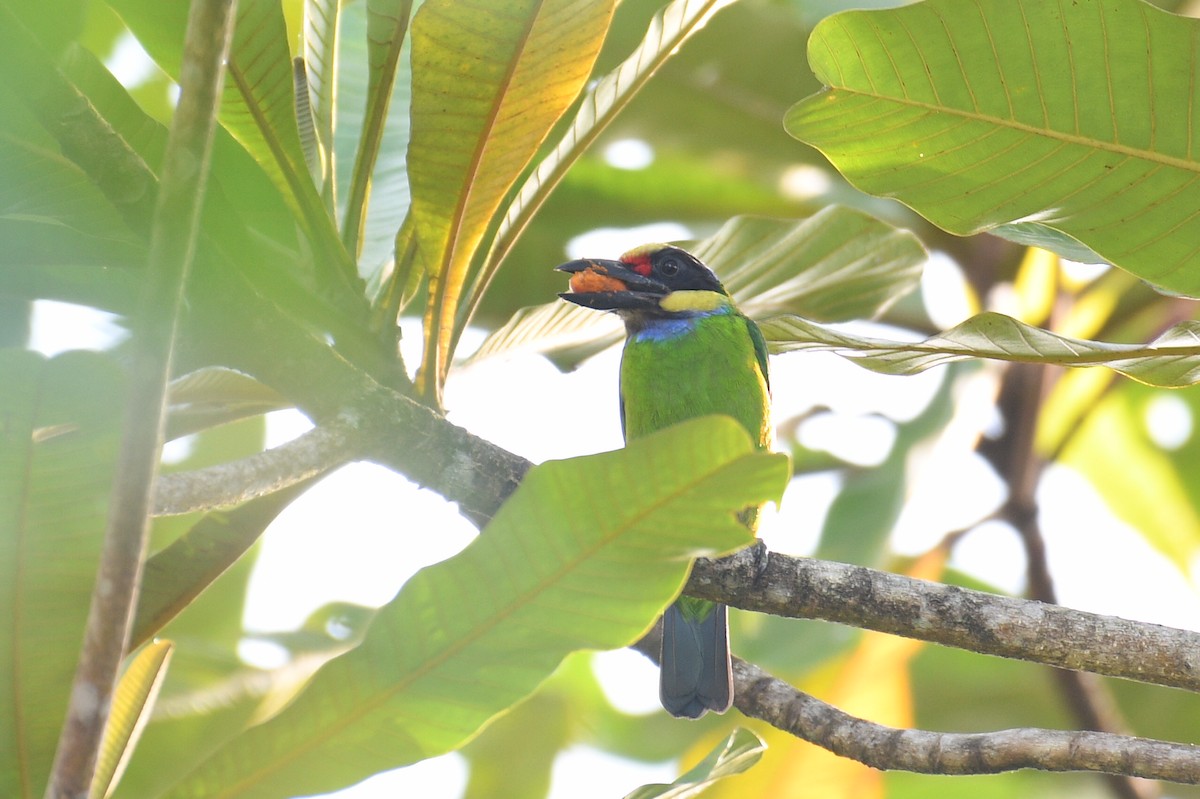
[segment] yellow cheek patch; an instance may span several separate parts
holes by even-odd
[[[666,312],[699,312],[714,311],[728,306],[730,302],[729,298],[716,292],[699,290],[681,290],[670,293],[659,302],[660,307]]]

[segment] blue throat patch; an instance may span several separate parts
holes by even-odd
[[[728,307],[711,310],[690,312],[685,315],[653,318],[647,320],[644,327],[636,332],[633,336],[633,340],[640,342],[657,342],[675,339],[691,333],[701,319],[708,317],[730,313],[732,309]]]

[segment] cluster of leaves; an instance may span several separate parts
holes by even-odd
[[[292,406],[327,424],[371,394],[438,409],[461,335],[472,322],[493,330],[474,360],[530,348],[571,365],[617,339],[611,321],[561,303],[517,309],[550,293],[565,238],[594,226],[672,217],[711,234],[693,246],[765,330],[775,352],[827,348],[883,373],[910,373],[962,357],[1110,368],[1147,385],[1085,370],[1055,386],[1038,429],[1040,452],[1076,465],[1152,543],[1183,567],[1200,544],[1191,448],[1165,452],[1148,440],[1139,416],[1160,391],[1200,381],[1200,347],[1188,305],[1140,286],[1129,274],[1181,295],[1200,291],[1196,240],[1195,24],[1135,0],[930,0],[894,10],[829,15],[809,37],[810,76],[799,55],[810,21],[789,5],[676,0],[668,4],[580,0],[383,0],[241,0],[175,363],[168,435],[199,434],[182,472],[258,451],[264,411]],[[325,791],[462,746],[493,720],[543,728],[545,755],[580,737],[571,718],[584,710],[603,720],[591,736],[619,753],[659,758],[693,745],[713,755],[674,786],[649,786],[636,795],[686,795],[757,760],[756,738],[699,724],[683,732],[609,709],[578,656],[520,705],[572,651],[621,647],[638,638],[685,581],[687,556],[727,552],[746,543],[732,512],[781,495],[787,472],[779,457],[757,453],[729,420],[700,420],[617,453],[537,467],[473,544],[449,562],[423,571],[377,614],[329,607],[291,640],[288,667],[257,673],[235,657],[251,552],[226,571],[211,552],[230,539],[240,554],[302,488],[271,494],[232,511],[158,519],[134,641],[163,636],[129,661],[94,785],[94,796],[287,796]],[[59,0],[54,13],[6,0],[0,3],[0,64],[13,79],[0,88],[0,303],[13,318],[27,319],[32,300],[59,299],[129,316],[145,274],[150,227],[171,110],[165,88],[179,77],[188,7],[141,0]],[[43,358],[17,348],[0,352],[0,572],[0,794],[32,798],[46,785],[91,596],[124,396],[122,351]],[[795,679],[821,684],[845,707],[911,724],[907,666],[921,647],[768,621],[746,622],[744,654]],[[1010,317],[991,310],[938,333],[913,300],[928,243],[983,261],[986,244],[957,244],[931,225],[961,236],[988,230],[1008,241],[1119,267],[1081,286],[1065,283],[1053,257],[1031,256],[1017,272],[1013,246],[970,275],[980,289],[1015,279],[1025,304]],[[821,554],[879,566],[904,494],[903,457],[947,422],[951,378],[926,413],[904,426],[886,463],[847,480],[824,531]],[[919,216],[838,183],[828,194],[856,207],[813,208],[776,190],[782,171],[818,151],[862,192],[898,199]],[[531,758],[540,775],[515,770],[497,728],[466,748],[475,776],[544,781],[548,758]],[[863,777],[808,750],[750,772],[764,796],[799,768],[848,784]],[[121,85],[101,60],[119,36],[135,37],[161,72],[134,89]],[[626,173],[585,154],[596,140],[640,136],[660,149],[651,169]],[[414,383],[397,355],[399,315],[421,316],[425,337]],[[909,333],[899,341],[840,324],[877,317]],[[1003,663],[962,691],[1014,685]],[[942,652],[916,664],[919,672],[961,675]],[[1114,487],[1113,460],[1156,478]],[[169,679],[145,738],[136,735],[170,661]],[[459,501],[465,480],[432,486]],[[648,461],[670,481],[640,482]],[[25,329],[12,324],[5,346],[23,344]],[[760,729],[786,755],[796,744]],[[937,558],[911,570],[936,579]],[[1044,701],[1016,703],[1039,719]],[[893,781],[897,796],[926,786]],[[876,213],[918,230],[898,231]]]

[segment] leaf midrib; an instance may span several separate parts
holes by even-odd
[[[834,92],[841,92],[850,95],[897,104],[903,106],[957,117],[1079,146],[1098,151],[1113,153],[1200,174],[1200,162],[1121,144],[1056,130],[1052,128],[1042,128],[1015,120],[919,101],[906,97],[902,98],[844,87],[833,87]]]

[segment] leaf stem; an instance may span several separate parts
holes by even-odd
[[[187,275],[193,256],[225,61],[231,40],[234,0],[197,0],[191,6],[180,78],[181,98],[169,134],[151,233],[147,283],[135,323],[130,392],[104,544],[80,659],[46,795],[47,799],[85,799],[88,794],[120,664],[126,648],[132,611],[138,591],[149,528],[149,513],[164,427],[166,390],[175,335]]]

